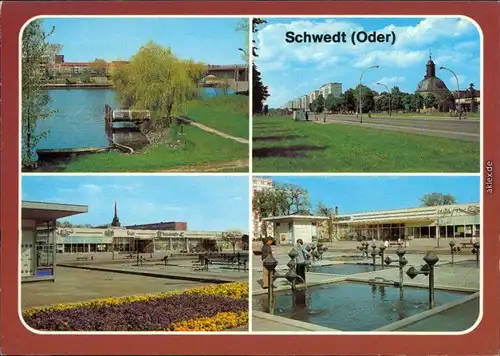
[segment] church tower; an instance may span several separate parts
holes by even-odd
[[[117,204],[115,200],[114,213],[114,217],[111,224],[112,227],[120,227],[121,225],[118,217],[117,210]]]
[[[436,69],[434,61],[432,59],[432,54],[433,53],[429,52],[429,60],[426,65],[426,74],[424,78],[429,78],[436,77]]]

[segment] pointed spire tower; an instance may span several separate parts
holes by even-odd
[[[112,227],[120,227],[121,225],[118,217],[117,210],[117,204],[115,200],[114,213],[114,217],[111,224]]]

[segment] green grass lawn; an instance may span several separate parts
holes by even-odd
[[[407,133],[372,129],[340,124],[330,124],[322,125],[309,122],[294,121],[289,117],[281,116],[253,117],[253,172],[480,172],[480,143]]]
[[[230,95],[228,96],[217,96],[194,101],[188,104],[187,111],[187,116],[197,122],[231,135],[242,138],[249,139],[249,100],[248,96],[236,95]]]
[[[186,135],[177,137],[187,142],[183,148],[171,148],[166,144],[145,148],[142,152],[132,155],[128,155],[111,152],[100,154],[95,154],[74,158],[64,168],[64,172],[149,172],[166,170],[181,166],[193,166],[199,164],[213,163],[229,161],[248,157],[248,145],[240,143],[211,134],[194,127],[185,126],[184,130]]]

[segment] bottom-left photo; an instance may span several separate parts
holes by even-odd
[[[248,332],[249,286],[249,178],[245,176],[133,176],[119,175],[97,176],[32,176],[24,175],[21,182],[19,254],[20,258],[19,266],[21,302],[20,311],[26,326],[36,330],[68,332],[80,331],[219,332]]]

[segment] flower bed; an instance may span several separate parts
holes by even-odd
[[[205,287],[188,290],[184,292],[163,293],[146,296],[140,296],[104,299],[72,304],[60,304],[46,308],[31,309],[24,312],[23,316],[27,324],[37,330],[56,331],[219,331],[248,324],[248,283],[232,283]]]

